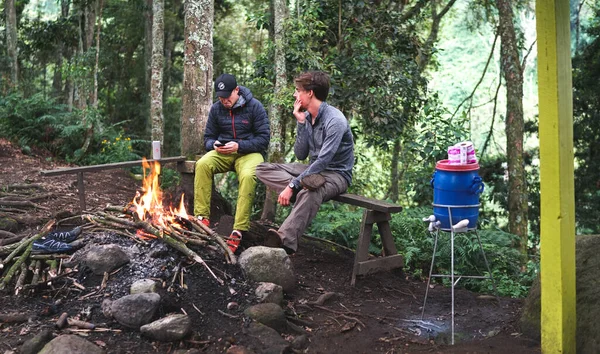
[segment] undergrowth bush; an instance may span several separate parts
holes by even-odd
[[[25,153],[35,148],[49,151],[57,158],[82,165],[99,164],[136,160],[140,158],[135,146],[148,146],[149,142],[133,139],[125,135],[121,126],[123,122],[110,126],[105,126],[100,112],[96,109],[89,107],[84,110],[74,109],[70,112],[67,106],[56,102],[54,98],[47,97],[42,94],[36,94],[30,97],[23,97],[22,94],[14,93],[0,98],[0,135],[17,143]],[[89,125],[93,126],[93,134],[87,151],[81,151]]]

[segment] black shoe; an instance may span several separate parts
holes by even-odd
[[[55,253],[68,252],[74,250],[73,246],[67,243],[58,241],[53,239],[41,239],[33,242],[32,247],[32,253]]]
[[[62,242],[69,243],[73,241],[82,233],[83,228],[84,227],[80,226],[68,231],[54,231],[47,234],[44,238],[46,239],[50,239]]]
[[[325,184],[325,179],[322,175],[317,173],[318,174],[313,174],[305,176],[301,181],[301,185],[305,188],[311,191],[315,191],[321,187]]]

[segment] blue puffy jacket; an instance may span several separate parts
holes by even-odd
[[[267,114],[261,102],[254,98],[250,90],[243,86],[239,86],[239,93],[240,97],[231,110],[224,107],[220,101],[216,101],[211,107],[209,114],[204,136],[205,150],[209,151],[214,149],[214,142],[218,140],[223,143],[234,141],[238,143],[238,153],[243,154],[258,152],[265,155],[270,141],[270,127]]]

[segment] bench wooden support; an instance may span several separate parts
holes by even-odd
[[[63,168],[52,170],[43,170],[39,172],[43,176],[55,176],[67,174],[77,174],[77,179],[78,193],[80,205],[80,211],[82,212],[86,210],[85,192],[84,172],[93,172],[110,169],[132,167],[142,165],[143,160],[137,160],[135,161],[129,161],[116,163],[67,168]],[[177,157],[171,157],[159,159],[153,159],[145,160],[148,162],[157,162],[162,163],[186,161],[185,156],[179,156]]]
[[[363,275],[391,269],[400,268],[403,266],[403,257],[398,254],[393,238],[389,221],[391,218],[391,213],[400,212],[402,207],[394,204],[381,201],[352,194],[345,193],[333,199],[337,201],[366,208],[363,215],[359,237],[357,244],[352,276],[350,285],[354,286],[358,275]],[[382,244],[382,256],[373,259],[369,259],[369,247],[373,232],[373,225],[377,225]]]

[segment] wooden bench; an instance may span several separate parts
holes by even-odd
[[[356,250],[353,271],[351,280],[351,284],[354,285],[358,275],[363,275],[380,271],[403,267],[403,257],[398,254],[393,238],[389,222],[391,219],[391,214],[402,211],[402,207],[398,205],[387,202],[352,194],[346,193],[333,198],[335,201],[364,208],[364,210],[359,237]],[[182,176],[182,182],[184,193],[193,193],[193,178],[195,165],[195,161],[178,162],[178,169]],[[377,224],[382,243],[382,256],[373,259],[369,259],[369,247],[373,232],[373,225]]]
[[[398,254],[391,231],[389,222],[391,219],[391,214],[402,211],[402,207],[398,205],[391,203],[348,193],[345,193],[334,198],[335,201],[364,208],[362,222],[356,249],[353,270],[350,284],[354,287],[357,276],[373,273],[380,271],[400,268],[404,265],[402,255]],[[373,224],[377,224],[382,244],[382,256],[371,259],[369,259],[369,247],[373,232]]]
[[[78,186],[78,192],[80,204],[80,208],[82,212],[86,209],[85,195],[84,178],[84,172],[93,172],[111,169],[133,167],[142,165],[143,160],[137,160],[135,161],[129,161],[116,163],[86,166],[70,168],[62,168],[51,170],[43,170],[39,172],[43,176],[55,176],[69,174],[77,174]],[[158,162],[162,164],[170,162],[181,162],[186,160],[186,156],[180,156],[176,157],[171,157],[159,159],[155,159],[145,160],[148,162]]]

